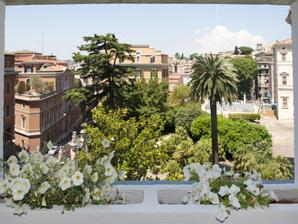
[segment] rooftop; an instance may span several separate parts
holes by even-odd
[[[292,39],[290,38],[287,39],[279,41],[276,41],[273,46],[273,47],[284,46],[291,46],[292,44]]]

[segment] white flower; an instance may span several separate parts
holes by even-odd
[[[94,201],[98,201],[101,200],[101,193],[99,189],[97,188],[95,188],[92,194],[92,197]]]
[[[50,166],[51,167],[55,166],[58,162],[58,159],[53,156],[49,156],[46,161],[46,163],[45,161],[46,165]]]
[[[99,163],[102,165],[106,165],[104,164],[108,163],[109,159],[109,157],[105,155],[106,156],[104,156],[101,158]]]
[[[237,196],[236,195],[240,192],[240,188],[233,184],[229,189],[228,192],[229,194]]]
[[[25,196],[25,192],[20,189],[17,189],[12,191],[13,199],[15,201],[23,200],[24,196]]]
[[[30,183],[28,179],[24,178],[23,178],[18,177],[13,179],[10,186],[11,186],[11,188],[12,192],[16,192],[18,191],[20,193],[19,191],[23,192],[25,194],[29,192],[30,188]]]
[[[270,197],[275,201],[279,201],[278,197],[277,196],[274,192],[275,191],[271,190],[268,192]]]
[[[79,186],[83,183],[84,177],[84,175],[80,172],[78,171],[77,170],[71,178],[74,186]]]
[[[227,186],[221,186],[219,191],[218,194],[223,197],[223,196],[228,195],[229,191],[229,187]]]
[[[31,154],[31,161],[34,163],[38,163],[36,164],[42,163],[44,158],[42,154],[38,151],[37,151]]]
[[[46,202],[46,198],[45,195],[42,199],[42,204],[40,204],[44,207],[48,206],[47,205]]]
[[[18,153],[18,156],[21,161],[26,163],[27,162],[28,162],[30,157],[29,156],[28,152],[24,150],[22,150],[22,151]]]
[[[229,215],[225,206],[221,206],[218,211],[216,215],[216,219],[220,221],[220,222],[224,222],[227,218]]]
[[[212,192],[209,192],[208,197],[212,204],[217,205],[220,203],[219,198],[217,194]]]
[[[49,170],[49,167],[44,163],[43,162],[40,166],[40,168],[43,174],[47,174]]]
[[[43,194],[47,193],[46,192],[51,186],[48,181],[46,181],[42,183],[38,189],[38,193]]]
[[[84,202],[85,203],[87,204],[88,203],[92,202],[90,198],[90,189],[89,188],[85,188],[84,191],[85,191]]]
[[[105,176],[106,176],[110,177],[115,175],[116,171],[113,166],[109,163],[108,162],[105,166]]]
[[[96,183],[98,180],[98,173],[96,172],[92,174],[91,177],[92,182]]]
[[[31,176],[33,175],[33,168],[31,164],[30,163],[26,163],[23,167],[21,171],[23,175],[24,174],[28,174],[26,175]]]
[[[63,190],[61,191],[64,191],[71,187],[71,179],[67,177],[64,177],[64,179],[63,177],[59,183],[59,187]]]
[[[12,163],[9,168],[9,171],[12,177],[13,175],[14,177],[19,175],[20,173],[20,166],[17,164],[16,163]]]
[[[236,172],[235,174],[234,172],[234,177],[235,179],[239,178],[240,174]]]
[[[238,199],[235,195],[231,194],[230,196],[229,194],[229,200],[231,204],[234,208],[238,210],[241,206]]]
[[[84,172],[85,175],[90,175],[92,172],[92,167],[90,165],[86,165],[83,172]]]
[[[17,164],[18,162],[17,157],[15,156],[10,156],[7,161],[7,163],[10,167],[11,164]]]
[[[185,166],[183,169],[184,179],[185,181],[189,181],[191,175],[190,171],[189,166]]]
[[[7,193],[10,188],[10,184],[6,179],[1,181],[0,182],[0,194],[2,194]]]
[[[101,143],[104,148],[109,148],[110,147],[110,143],[112,143],[106,138],[104,138]]]

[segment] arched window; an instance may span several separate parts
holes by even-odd
[[[140,52],[136,52],[135,61],[137,63],[141,63],[141,53]]]

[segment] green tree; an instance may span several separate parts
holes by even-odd
[[[253,51],[253,49],[249,47],[245,46],[243,46],[239,47],[239,48],[241,55],[251,55],[251,54]]]
[[[146,178],[148,171],[158,173],[164,157],[166,157],[157,143],[164,125],[162,118],[158,115],[153,115],[149,117],[142,117],[138,120],[134,118],[127,118],[127,109],[118,109],[106,111],[101,105],[92,110],[92,116],[93,124],[84,124],[84,128],[88,137],[88,149],[91,154],[91,158],[86,157],[87,155],[81,151],[78,156],[80,162],[88,161],[88,162],[92,163],[103,156],[114,151],[114,158],[111,163],[116,167],[118,171],[122,170],[126,170],[127,179],[132,180],[138,180]],[[106,138],[110,140],[110,147],[104,148],[102,145],[102,141]]]
[[[198,56],[199,58],[199,54],[197,53],[192,53],[194,54],[190,54],[189,59],[191,60],[195,60]]]
[[[182,58],[181,57],[179,53],[177,51],[175,54],[175,58],[178,59]]]
[[[207,54],[198,58],[194,66],[194,71],[191,75],[191,92],[190,94],[191,98],[204,102],[204,100],[209,99],[210,104],[211,118],[212,142],[213,163],[219,163],[218,148],[217,118],[217,103],[227,102],[231,104],[236,98],[237,92],[237,82],[238,82],[235,71],[233,65],[229,61],[218,56],[218,55]]]
[[[134,85],[122,87],[121,92],[122,98],[121,107],[128,108],[129,116],[133,116],[138,117],[142,115],[149,116],[153,114],[166,112],[167,108],[166,104],[168,96],[168,83],[164,82],[160,82],[155,79],[151,79],[147,81],[143,80],[137,81]]]
[[[190,88],[189,86],[182,84],[181,84],[177,86],[171,94],[168,99],[169,99],[169,105],[172,106],[178,106],[185,105],[188,100],[189,100]]]
[[[251,95],[252,87],[253,87],[253,83],[258,74],[259,70],[257,63],[249,56],[244,57],[232,59],[232,62],[236,70],[236,72],[238,76],[239,81],[238,86],[238,98],[242,98],[245,93],[249,96]]]
[[[81,107],[84,119],[87,119],[91,117],[91,110],[97,106],[101,102],[108,108],[118,108],[122,104],[121,89],[126,85],[132,84],[129,78],[130,68],[119,64],[116,62],[126,60],[133,61],[134,59],[132,55],[133,51],[130,49],[130,45],[122,43],[119,43],[118,39],[113,34],[101,35],[90,36],[84,37],[85,44],[78,47],[79,52],[75,53],[73,58],[76,63],[80,63],[80,67],[77,72],[81,79],[92,79],[92,84],[72,89],[66,92],[64,99],[73,101]]]

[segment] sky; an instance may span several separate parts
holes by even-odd
[[[170,5],[148,5],[144,4],[136,5],[122,4],[98,5],[62,5],[40,6],[8,6],[6,12],[6,50],[10,51],[26,49],[51,54],[57,55],[59,59],[71,59],[78,46],[84,43],[82,37],[97,34],[114,33],[121,42],[132,44],[147,44],[171,56],[178,52],[188,55],[192,53],[201,53],[233,50],[235,46],[245,45],[255,48],[256,44],[261,42],[266,46],[277,40],[282,40],[291,37],[291,27],[284,21],[289,11],[289,6],[247,5],[200,5],[196,4]]]

